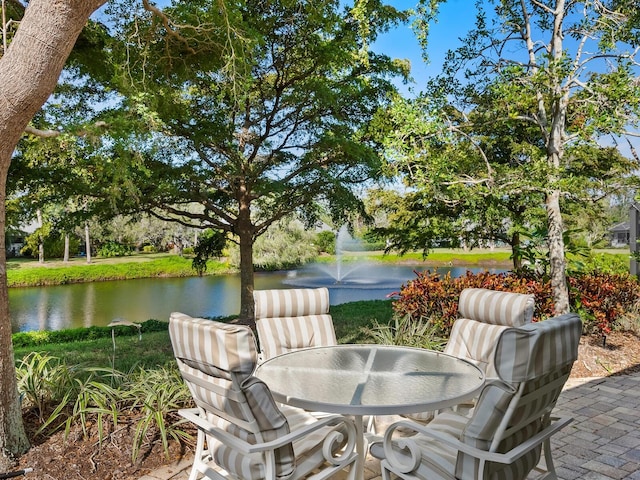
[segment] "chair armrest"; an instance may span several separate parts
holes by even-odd
[[[344,424],[347,430],[346,444],[344,451],[347,456],[351,454],[355,449],[356,437],[356,428],[353,419],[338,415],[329,415],[295,430],[277,439],[272,441],[254,444],[249,443],[213,425],[201,416],[202,411],[197,408],[183,409],[178,411],[179,414],[196,425],[201,430],[206,434],[210,435],[240,451],[246,454],[269,451],[276,449],[308,435],[313,432],[327,426],[335,426],[340,424]],[[328,437],[329,443],[339,440],[336,436]],[[325,439],[325,445],[329,448],[328,442]],[[334,432],[336,435],[341,436],[338,432]]]
[[[423,435],[431,438],[456,450],[482,460],[505,464],[510,464],[549,438],[570,423],[574,419],[569,417],[554,417],[551,424],[529,439],[505,453],[491,452],[479,449],[464,443],[455,437],[412,421],[404,420],[396,422],[389,426],[384,435],[383,444],[385,459],[391,467],[404,473],[409,473],[417,468],[423,453],[411,436],[397,439],[393,442],[393,433],[398,427],[408,428]],[[399,454],[398,449],[403,450],[405,454]]]

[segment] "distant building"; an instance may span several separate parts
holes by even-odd
[[[26,239],[28,235],[27,233],[17,230],[12,231],[7,231],[5,235],[6,247],[6,254],[8,258],[16,257],[21,255],[20,251],[24,247]]]
[[[615,225],[609,229],[610,235],[610,245],[613,247],[624,247],[629,246],[630,238],[630,226],[629,222],[622,222]]]

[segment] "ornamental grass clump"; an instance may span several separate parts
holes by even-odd
[[[193,406],[191,395],[183,381],[175,364],[149,369],[137,368],[126,374],[110,368],[70,366],[63,361],[50,355],[33,352],[22,359],[17,366],[18,386],[24,413],[33,412],[39,424],[35,435],[52,433],[63,427],[67,437],[74,425],[79,425],[85,438],[90,438],[89,425],[95,425],[99,443],[104,441],[108,433],[117,431],[121,417],[127,417],[126,424],[133,419],[134,437],[132,448],[132,462],[136,461],[145,445],[152,444],[159,438],[167,458],[169,457],[169,440],[192,442],[191,434],[181,428],[184,422],[177,414],[177,410]]]
[[[374,320],[373,326],[364,328],[364,333],[371,337],[377,344],[405,346],[435,350],[442,350],[446,342],[439,334],[437,327],[432,323],[423,319],[413,320],[410,315],[398,316],[400,315],[394,315],[392,323],[385,324]]]
[[[22,406],[33,410],[41,424],[49,424],[54,420],[50,418],[45,421],[45,416],[52,406],[67,401],[68,397],[74,386],[74,370],[54,356],[33,352],[21,360],[16,367],[18,388],[22,401]]]
[[[141,369],[130,376],[124,398],[130,410],[138,413],[135,430],[134,443],[132,451],[132,460],[135,461],[139,455],[142,447],[159,435],[167,460],[169,456],[169,437],[177,441],[192,441],[191,435],[181,428],[186,421],[177,415],[177,410],[183,408],[192,402],[192,397],[176,366],[170,366],[149,370]]]

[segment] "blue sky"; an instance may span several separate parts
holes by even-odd
[[[394,58],[406,58],[411,61],[412,69],[412,75],[416,84],[408,86],[419,92],[427,79],[440,73],[445,54],[449,50],[454,49],[460,45],[459,38],[463,37],[474,27],[475,19],[475,6],[467,0],[449,0],[440,6],[437,22],[431,25],[427,51],[429,58],[429,64],[425,63],[421,55],[421,48],[409,25],[404,25],[382,35],[374,44],[372,49],[377,52],[386,54]],[[389,2],[397,8],[406,9],[415,6],[415,1],[400,0]]]

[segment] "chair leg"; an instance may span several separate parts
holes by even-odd
[[[383,461],[382,463],[381,461],[381,472],[382,480],[392,480],[392,478],[390,470],[386,469]]]
[[[376,433],[376,419],[374,415],[371,415],[368,420],[367,425],[366,432],[375,435]]]
[[[543,442],[543,450],[545,459],[546,469],[546,473],[542,478],[550,480],[557,480],[557,476],[554,465],[551,451],[550,438]]]
[[[193,464],[188,480],[196,480],[198,476],[201,471],[200,466],[206,467],[207,463],[205,460],[205,457],[209,457],[209,452],[204,450],[205,441],[206,441],[204,433],[200,430],[198,430],[196,447],[194,455],[194,460]]]

